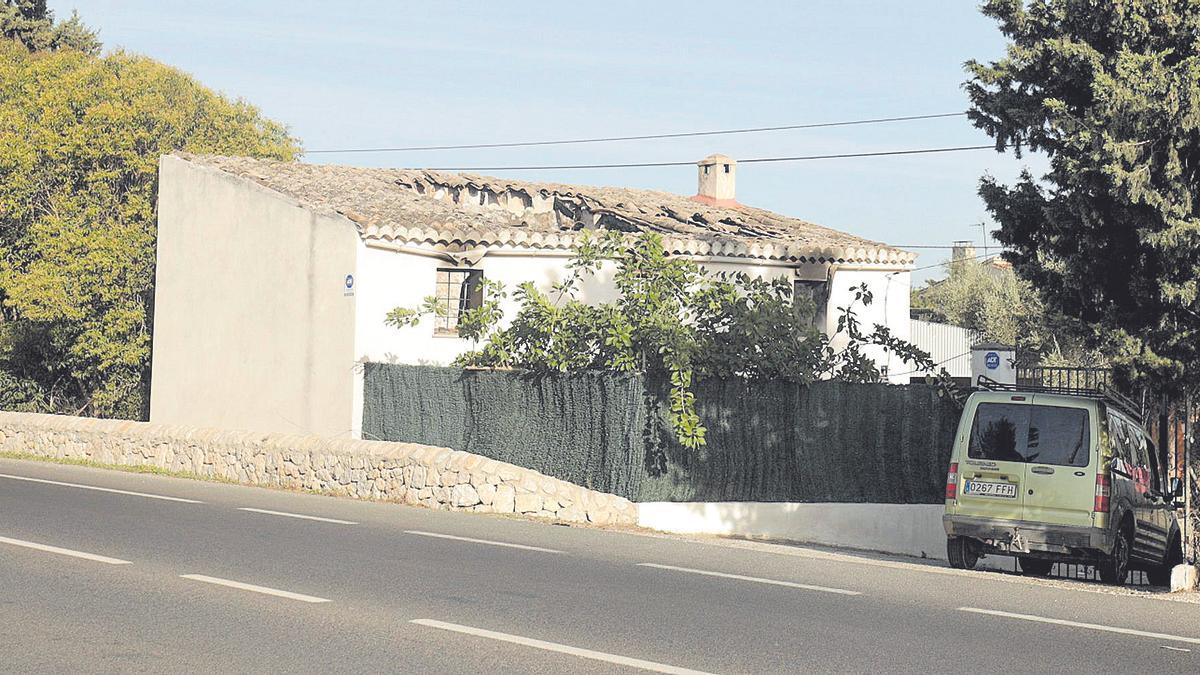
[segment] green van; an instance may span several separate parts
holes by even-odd
[[[967,399],[955,439],[946,484],[944,526],[950,565],[971,570],[981,556],[996,554],[1016,556],[1025,575],[1047,576],[1055,562],[1094,564],[1103,582],[1123,584],[1129,570],[1145,570],[1152,585],[1168,585],[1172,567],[1183,560],[1176,501],[1182,491],[1177,479],[1167,486],[1157,452],[1132,406],[1117,397],[1073,391],[1069,394],[994,385],[997,390],[976,391]]]

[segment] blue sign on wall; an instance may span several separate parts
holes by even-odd
[[[985,354],[985,367],[989,370],[995,370],[999,368],[1001,360],[999,354],[993,351]]]

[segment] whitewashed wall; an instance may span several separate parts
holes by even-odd
[[[318,213],[248,181],[168,155],[160,163],[157,254],[150,418],[154,423],[287,433],[307,433],[330,437],[349,437],[355,424],[353,414],[355,301],[343,293],[343,278],[354,271],[358,234],[352,222],[335,214]]]
[[[359,248],[357,332],[356,352],[361,360],[419,364],[447,364],[473,345],[461,338],[435,335],[432,322],[427,320],[415,327],[397,329],[384,325],[384,316],[395,307],[417,307],[425,297],[435,293],[436,269],[454,267],[450,262],[413,253],[363,246]],[[866,282],[876,297],[870,306],[858,306],[854,309],[866,330],[878,323],[888,325],[896,336],[905,339],[909,337],[909,272],[844,269],[835,271],[831,286],[826,331],[828,335],[836,329],[837,307],[848,306],[854,287]],[[521,282],[532,281],[546,291],[567,276],[567,256],[517,256],[488,254],[473,268],[483,270],[484,277],[504,284],[511,293],[504,310],[507,317],[515,315],[517,304],[511,294]],[[793,278],[793,268],[764,264],[708,261],[701,264],[711,272],[741,271],[764,278]],[[581,296],[587,302],[606,302],[616,297],[611,284],[612,267],[608,266],[584,284]],[[877,359],[894,374],[910,369],[897,359],[877,354]]]
[[[834,272],[830,293],[827,334],[831,334],[836,330],[838,318],[841,314],[840,308],[851,306],[856,288],[865,283],[874,297],[870,306],[854,305],[854,311],[863,330],[870,331],[876,324],[887,326],[895,337],[905,340],[910,339],[910,294],[911,274],[906,271],[892,271],[844,267]],[[881,349],[871,348],[866,351],[881,366],[887,366],[890,383],[907,383],[913,367],[892,354],[884,354]],[[833,347],[839,348],[845,345],[845,337],[833,339]]]

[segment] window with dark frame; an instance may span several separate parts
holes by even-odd
[[[482,283],[483,275],[481,270],[449,268],[438,268],[435,297],[441,310],[435,320],[435,334],[450,335],[457,335],[460,315],[468,310],[477,308],[482,305],[483,298]]]
[[[819,329],[824,332],[827,319],[827,308],[829,297],[829,281],[795,280],[793,290],[794,306],[798,307],[802,299],[812,303],[813,307],[813,312],[810,318],[810,325]]]

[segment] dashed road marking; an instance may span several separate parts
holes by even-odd
[[[247,507],[240,507],[236,510],[265,514],[316,521],[339,524],[350,525],[356,525],[356,522],[338,519],[299,514],[270,510]]]
[[[660,663],[560,644],[531,638],[429,619],[414,619],[411,623],[433,628],[554,652],[607,663],[674,675],[708,675],[703,672]]]
[[[563,552],[558,550],[534,546],[489,540],[465,537],[417,530],[406,530],[405,533],[415,535],[467,542],[535,551],[558,554]]]
[[[724,578],[788,587],[807,590],[854,596],[861,595],[858,591],[770,579],[746,576],[742,575],[703,570],[652,563],[639,563],[640,566]]]
[[[112,565],[122,565],[131,564],[129,561],[48,545],[4,537],[0,537],[0,543],[3,543],[35,550],[77,558]]]
[[[958,607],[960,611],[993,616],[1086,629],[1127,635],[1194,644],[1200,644],[1200,638],[1194,638],[1109,626],[1058,619],[994,610],[966,607]]]
[[[80,484],[6,474],[0,474],[1,478],[38,483],[117,494],[184,503],[199,504],[205,503],[197,500],[162,495]]]
[[[197,574],[182,574],[180,578],[218,585],[232,588],[311,603],[322,603],[331,602],[328,599],[256,585]]]

